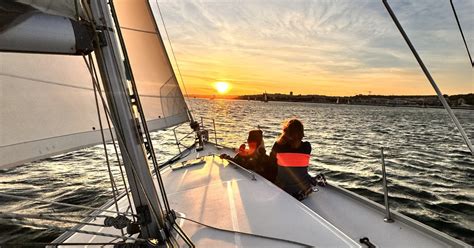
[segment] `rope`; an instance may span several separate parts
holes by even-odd
[[[107,107],[106,102],[102,94],[102,91],[99,83],[98,82],[98,78],[97,73],[93,59],[91,55],[89,53],[89,57],[95,78],[95,83],[96,81],[98,91],[100,92],[100,96],[102,103],[102,105],[105,111],[106,119],[109,131],[113,145],[120,172],[121,176],[124,186],[126,194],[127,199],[129,204],[130,211],[134,214],[133,208],[131,208],[132,205],[127,184],[122,167],[122,165],[117,148],[117,146],[111,126],[110,119],[110,113]],[[135,217],[133,217],[134,219],[135,221]]]
[[[240,234],[255,237],[266,239],[274,240],[276,241],[280,241],[293,244],[298,245],[305,247],[314,247],[314,245],[310,245],[303,243],[291,240],[290,240],[279,238],[268,236],[261,235],[257,234],[249,233],[238,231],[225,229],[208,225],[191,219],[184,217],[177,216],[177,218],[180,218],[209,228],[217,230],[236,234]]]
[[[140,187],[144,193],[145,200],[147,201],[151,208],[151,211],[157,220],[162,220],[157,210],[151,202],[149,197],[142,183],[139,179],[134,181],[138,184],[136,188]],[[122,136],[121,130],[123,130],[119,125],[121,124],[117,121],[116,121],[118,132],[116,132],[118,138],[120,142],[124,143],[124,139]],[[109,5],[111,8],[112,15],[114,18],[116,26],[119,27],[115,13],[113,2],[109,2]],[[160,184],[160,189],[162,194],[164,193],[163,199],[167,200],[164,191],[163,183],[159,179],[158,181]],[[124,152],[128,158],[131,158],[128,148],[124,145]],[[135,166],[130,166],[132,172],[136,178],[137,173],[134,167]],[[98,36],[99,35],[95,34],[95,38],[96,46],[99,46],[98,41]],[[162,207],[160,202],[158,202],[158,205],[162,214],[164,217]],[[100,4],[98,6],[101,12],[105,14],[105,11]],[[120,84],[122,88],[123,92],[128,92],[124,85]],[[111,43],[110,37],[106,35],[107,43]],[[90,7],[87,2],[85,5],[87,10],[90,11]],[[151,144],[151,140],[149,137],[149,133],[147,129],[146,132],[148,139]],[[136,87],[132,82],[132,87],[134,90],[134,92],[137,92]],[[113,66],[115,66],[118,72],[120,68],[117,68],[118,64],[114,62]],[[154,164],[156,172],[160,172],[157,167],[157,163]],[[111,50],[112,55],[116,57],[114,49]],[[107,73],[107,64],[103,64],[104,68]],[[101,56],[101,51],[99,50],[95,52]],[[161,179],[160,173],[157,173],[157,178]],[[99,91],[102,99],[103,99],[102,93],[103,92]],[[144,128],[146,128],[146,120],[144,123]],[[104,80],[108,79],[103,74]],[[120,30],[118,32],[120,38]],[[152,151],[153,157],[154,155],[154,151]],[[144,118],[142,111],[142,118]],[[137,107],[141,107],[140,105]]]
[[[104,209],[96,208],[82,205],[63,203],[54,201],[44,200],[34,199],[26,197],[8,194],[4,193],[0,193],[0,196],[13,199],[28,200],[34,201],[37,202],[52,204],[60,206],[63,206],[77,208],[92,210],[97,210],[110,213],[117,214],[117,213],[122,215],[133,216],[132,214],[124,212],[118,212]]]
[[[97,90],[95,78],[91,68],[92,67],[92,63],[93,62],[89,61],[90,64],[87,63],[87,59],[83,54],[83,58],[91,74],[91,76],[94,92],[95,101],[98,118],[100,129],[101,136],[107,167],[111,185],[114,202],[115,207],[117,212],[119,212],[119,208],[118,203],[117,196],[116,194],[118,190],[111,170],[109,158],[104,133],[100,111],[99,103],[97,95]],[[122,235],[124,235],[124,233],[123,229],[120,229]]]
[[[142,125],[147,136],[147,140],[149,141],[149,145],[151,145],[151,138],[149,138],[149,133],[146,125],[146,121],[143,112],[135,82],[133,79],[133,73],[131,72],[132,79],[131,84],[133,92],[136,97],[136,102],[135,106],[137,106],[138,112],[140,114],[140,118],[142,122]],[[158,183],[160,186],[160,192],[165,205],[166,211],[167,209],[169,213],[169,205],[167,201],[166,195],[164,192],[164,188],[163,184],[161,180],[161,175],[158,174],[157,179]],[[117,28],[117,32],[123,52],[123,54],[128,61],[128,56],[126,51],[127,51],[124,45],[123,38],[121,33],[120,28]],[[111,13],[115,24],[118,27],[120,27],[113,3],[114,2],[110,2]],[[154,151],[149,151],[153,158],[153,165],[156,169],[156,163],[155,165],[156,159]],[[160,201],[158,205],[159,209],[159,214],[160,212],[162,217],[164,214]],[[150,204],[150,206],[153,206],[149,200],[149,197],[145,195],[146,199]],[[160,220],[158,212],[155,213],[157,220]],[[140,186],[143,190],[144,193],[145,191],[143,186],[140,181]],[[123,88],[124,92],[128,92],[127,89]],[[152,207],[153,211],[158,211],[156,210]],[[130,157],[127,150],[128,156]]]
[[[151,208],[151,211],[157,220],[160,220],[159,215],[157,211],[152,204],[140,180],[134,180],[136,188],[141,188],[144,193],[145,201],[147,201]],[[121,135],[123,129],[120,124],[119,120],[115,120],[117,138],[121,143],[125,144],[124,139]],[[122,154],[125,154],[129,159],[133,166],[130,166],[133,177],[137,178],[137,173],[133,165],[133,161],[131,159],[130,153],[127,146],[123,146],[124,150]],[[89,4],[86,0],[83,4],[84,4],[84,8],[89,16],[92,16],[92,12]],[[96,31],[94,41],[96,47],[100,47],[98,35]],[[101,4],[98,4],[99,11],[102,13],[102,16],[105,16],[106,11],[103,9]],[[95,52],[97,56],[103,57],[102,51],[98,48]],[[109,72],[108,71],[107,64],[103,63],[102,65],[105,73]],[[109,35],[105,35],[107,44],[112,44],[112,42],[108,36]],[[122,92],[128,92],[128,91],[123,84],[119,84],[122,88]],[[101,74],[103,81],[109,80],[106,75]],[[120,71],[118,67],[117,63],[113,63],[113,65],[117,71]],[[115,54],[114,49],[111,49],[111,56],[117,57]],[[93,29],[97,31],[97,29],[93,21],[92,23]],[[113,97],[111,100],[111,104],[115,104]],[[101,91],[99,91],[101,98],[104,99]],[[113,5],[110,1],[110,6],[113,10]],[[137,195],[139,201],[141,201],[140,196],[141,195]],[[116,116],[109,115],[114,118]],[[159,204],[160,210],[161,208],[161,204]],[[111,14],[114,15],[114,10]],[[107,209],[103,211],[108,211]],[[123,78],[120,79],[123,81]],[[120,77],[123,75],[119,75]]]

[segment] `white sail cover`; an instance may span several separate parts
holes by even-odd
[[[175,75],[153,16],[151,9],[147,0],[115,0],[114,4],[121,32],[122,33],[133,75],[140,97],[148,124],[149,130],[154,130],[161,129],[179,124],[188,121],[187,107],[182,93],[180,89]]]
[[[0,53],[0,168],[18,165],[35,160],[93,145],[101,142],[100,130],[91,77],[82,57],[78,56],[8,53]],[[152,18],[148,9],[140,8],[131,8],[131,18],[123,18],[124,23],[130,27],[148,32],[136,31],[124,32],[128,53],[148,124],[150,130],[158,130],[188,121],[187,108],[162,43],[154,28],[154,23],[144,22],[145,26],[127,22],[124,20],[132,20],[138,16]],[[130,1],[140,7],[147,7],[140,1]],[[105,113],[101,113],[103,122],[105,126]],[[39,1],[22,1],[26,2],[41,2]]]

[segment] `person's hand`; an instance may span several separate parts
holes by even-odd
[[[232,158],[228,155],[226,154],[221,154],[219,157],[222,159],[227,159],[225,160],[230,159]]]
[[[246,150],[246,146],[247,145],[243,144],[239,147],[238,154],[236,154],[242,157],[246,156],[248,155],[248,151]]]
[[[327,185],[327,182],[325,177],[324,174],[321,173],[315,176],[316,177],[311,177],[310,181],[313,186],[321,186],[323,187]]]

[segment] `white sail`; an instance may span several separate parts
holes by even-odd
[[[179,124],[188,121],[187,107],[185,101],[164,46],[158,30],[151,10],[148,1],[144,0],[116,0],[114,4],[121,32],[123,37],[132,71],[150,130],[154,130],[161,129]]]
[[[82,57],[76,56],[29,54],[7,53],[0,53],[0,107],[0,167],[13,166],[37,159],[76,149],[101,142],[100,130],[92,85],[91,77]]]
[[[93,89],[90,74],[81,56],[5,53],[0,53],[0,103],[2,107],[0,111],[0,168],[12,166],[100,143],[101,139]],[[148,125],[149,130],[159,130],[188,121],[187,107],[155,24],[153,16],[146,1],[116,1],[117,12],[128,55]],[[21,2],[49,12],[59,11],[63,15],[71,14],[73,5],[64,3],[48,5],[46,1],[25,1]],[[24,20],[15,17],[8,20]]]

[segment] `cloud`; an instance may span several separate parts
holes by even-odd
[[[286,90],[298,83],[303,93],[344,94],[357,94],[362,90],[369,91],[371,87],[379,90],[381,94],[433,94],[432,90],[420,70],[413,56],[390,18],[381,1],[369,0],[311,0],[245,1],[158,1],[182,74],[191,80],[190,84],[204,84],[224,78],[237,83],[235,90],[248,91],[258,82],[276,89]],[[473,77],[472,70],[467,62],[467,55],[455,22],[449,1],[416,0],[391,0],[391,5],[425,62],[448,94],[472,91]],[[454,0],[457,10],[470,44],[474,46],[474,3],[469,0]],[[419,92],[408,89],[414,83],[425,84],[424,88],[416,88]],[[157,1],[151,1],[153,9],[157,12]],[[339,86],[343,82],[347,86]],[[256,91],[263,88],[257,86]],[[203,86],[195,85],[196,89]]]

